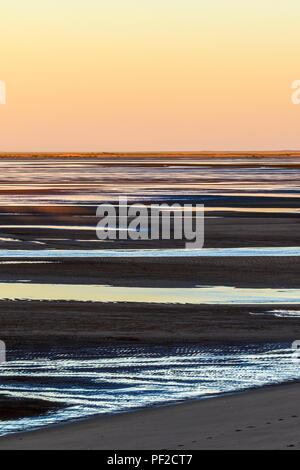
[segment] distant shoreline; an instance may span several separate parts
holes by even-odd
[[[208,158],[268,158],[272,157],[281,158],[300,158],[300,150],[284,151],[273,150],[267,151],[253,151],[248,151],[198,151],[200,152],[192,151],[179,151],[161,152],[157,151],[137,152],[59,152],[0,152],[0,159],[3,158],[122,158],[126,157],[133,158],[162,158],[166,157],[175,158]]]

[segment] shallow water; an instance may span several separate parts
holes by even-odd
[[[130,410],[136,408],[212,396],[227,392],[233,392],[261,386],[289,381],[300,377],[300,361],[293,359],[295,352],[289,344],[266,344],[264,345],[230,346],[204,346],[198,345],[180,346],[136,346],[132,345],[102,346],[96,349],[74,350],[55,350],[45,353],[22,351],[8,351],[8,362],[0,364],[0,391],[13,397],[42,399],[64,403],[66,407],[39,417],[0,422],[0,434],[27,430],[72,419],[90,416],[100,413],[113,413]]]
[[[138,200],[174,196],[194,196],[220,193],[215,199],[218,206],[218,200],[228,193],[236,193],[235,197],[254,193],[262,197],[287,192],[296,195],[300,195],[299,178],[299,159],[277,158],[218,159],[214,158],[201,158],[175,159],[169,158],[155,159],[150,158],[111,159],[87,161],[73,159],[68,161],[56,160],[9,160],[0,162],[0,181],[1,185],[0,204],[12,205],[17,204],[50,204],[59,205],[63,204],[92,203],[98,204],[104,200],[116,200],[121,194]],[[254,167],[246,167],[250,162]]]
[[[224,286],[178,288],[125,287],[102,285],[57,284],[43,284],[31,283],[30,280],[21,280],[18,282],[0,282],[0,300],[25,300],[68,301],[111,302],[134,302],[168,304],[236,304],[241,305],[246,304],[300,304],[300,289],[287,289],[239,288]]]
[[[262,315],[273,316],[283,318],[300,318],[300,310],[289,310],[286,309],[282,310],[270,310],[265,312],[261,312],[251,313],[251,315],[255,315],[259,316]]]
[[[0,250],[0,258],[14,258],[18,259],[35,258],[103,258],[118,257],[122,258],[157,257],[203,257],[252,256],[300,256],[300,247],[252,247],[250,248],[218,248],[196,249],[191,250],[187,249],[162,249],[152,250],[148,249],[124,250],[119,249],[113,250],[71,250],[56,249],[48,250],[44,249],[36,250]]]

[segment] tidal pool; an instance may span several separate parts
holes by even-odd
[[[110,250],[75,250],[57,249],[21,250],[12,250],[4,249],[0,250],[0,258],[12,258],[16,259],[37,258],[108,258],[117,257],[130,258],[175,257],[229,257],[234,256],[238,257],[269,256],[300,256],[300,247],[250,247],[248,248],[224,248],[186,249],[160,249],[154,250],[148,249],[124,250],[120,249]]]
[[[183,288],[125,287],[102,285],[58,284],[46,284],[31,283],[30,280],[21,280],[18,282],[0,282],[0,300],[22,300],[61,301],[118,302],[134,302],[168,304],[277,304],[300,304],[300,289],[280,289],[248,288],[240,288],[224,286],[202,286]]]

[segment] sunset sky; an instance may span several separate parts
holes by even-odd
[[[0,105],[0,151],[102,151],[300,149],[300,105],[292,105],[292,81],[300,79],[300,28],[300,0],[79,0],[2,0],[0,23],[0,79],[7,83],[7,105]]]

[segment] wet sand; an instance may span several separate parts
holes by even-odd
[[[300,338],[300,318],[285,318],[268,315],[250,315],[250,313],[263,313],[270,310],[300,310],[300,305],[287,306],[282,304],[269,306],[207,305],[169,305],[134,303],[125,303],[53,302],[25,301],[11,302],[1,301],[0,306],[0,317],[2,326],[1,337],[6,343],[8,349],[30,346],[34,348],[51,348],[61,345],[70,345],[74,347],[85,347],[98,345],[104,342],[123,342],[162,344],[167,343],[227,343],[231,344],[263,342],[291,342]]]
[[[0,438],[0,449],[15,450],[55,450],[63,449],[70,450],[94,450],[98,449],[111,450],[160,450],[162,454],[167,450],[176,450],[180,453],[196,449],[279,449],[300,449],[299,429],[300,383],[270,387],[245,393],[202,400],[175,405],[109,416],[104,416],[30,432]]]
[[[213,257],[132,258],[128,257],[116,258],[67,258],[48,260],[43,264],[40,259],[35,263],[33,259],[19,260],[0,258],[0,278],[3,282],[25,280],[40,283],[75,284],[104,284],[116,286],[153,287],[192,287],[196,285],[211,286],[228,286],[256,288],[300,288],[300,279],[298,274],[300,267],[300,256],[231,256]]]
[[[7,341],[8,345],[22,345],[23,342],[52,345],[67,342],[85,344],[105,341],[164,342],[250,342],[295,341],[300,323],[300,318],[279,318],[261,315],[253,316],[249,312],[258,313],[270,310],[270,306],[208,305],[190,305],[131,303],[111,303],[60,301],[9,301],[1,300],[0,305],[1,339]],[[42,284],[83,284],[144,287],[159,287],[230,286],[250,288],[275,288],[279,289],[300,288],[300,257],[245,257],[179,258],[164,258],[65,259],[45,264],[16,263],[0,264],[0,278],[2,282],[24,280]],[[297,310],[300,306],[300,300],[298,306],[278,305],[272,304],[271,309],[290,309]]]
[[[81,215],[63,215],[55,214],[51,216],[44,214],[1,215],[0,236],[0,249],[138,249],[183,248],[186,242],[179,240],[140,240],[136,241],[130,240],[111,240],[99,241],[96,235],[96,226],[98,221],[95,216],[91,215],[90,211],[96,212],[96,207],[88,210],[89,214]],[[205,217],[205,243],[204,248],[248,247],[299,246],[300,230],[299,215],[286,213],[278,214],[263,213],[223,212],[219,210],[207,213]],[[92,227],[88,230],[79,228]],[[56,207],[51,209],[56,212]],[[296,202],[300,205],[300,199]]]

